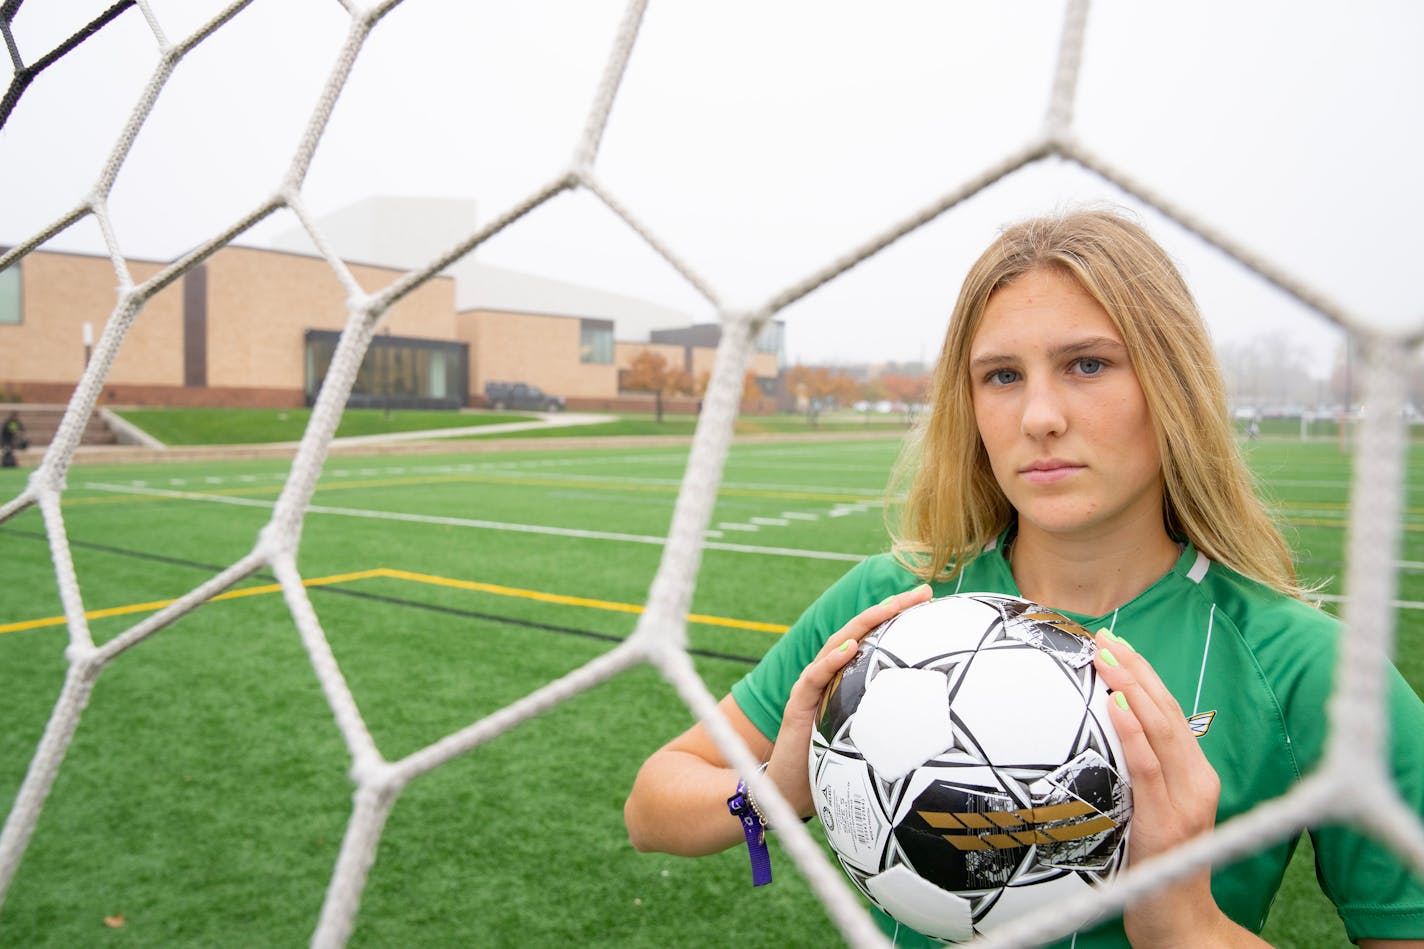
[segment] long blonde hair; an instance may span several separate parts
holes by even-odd
[[[1136,223],[1113,211],[1085,210],[1027,220],[1005,229],[972,266],[962,286],[934,374],[929,414],[898,462],[890,489],[892,498],[904,490],[899,519],[893,550],[899,561],[925,580],[951,578],[1009,525],[1015,513],[995,479],[976,424],[967,367],[970,347],[991,294],[1027,272],[1048,268],[1071,276],[1104,308],[1122,336],[1148,404],[1162,460],[1165,528],[1171,536],[1188,539],[1210,558],[1292,597],[1302,597],[1290,549],[1259,498],[1252,476],[1241,458],[1228,414],[1224,387],[1209,336],[1186,283],[1164,250]]]

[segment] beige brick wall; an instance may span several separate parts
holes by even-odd
[[[775,379],[778,375],[777,355],[773,353],[754,352],[751,357],[748,368],[759,378],[766,379]]]
[[[308,329],[341,330],[347,321],[346,292],[322,259],[244,248],[225,248],[208,260],[208,385],[215,387],[233,386],[302,388],[304,377],[304,331]],[[392,307],[379,331],[398,336],[448,340],[455,337],[454,281],[441,276],[425,283]],[[371,293],[393,282],[401,271],[365,266],[352,266],[352,274],[363,289]]]
[[[23,321],[20,325],[0,324],[0,388],[12,383],[57,384],[72,386],[84,370],[83,323],[91,323],[95,347],[116,305],[116,278],[108,258],[35,251],[21,260]],[[182,385],[182,309],[181,286],[174,283],[150,299],[133,323],[110,371],[108,380],[115,383]],[[162,268],[158,263],[129,262],[134,283],[142,283]]]
[[[304,381],[304,329],[341,329],[346,322],[346,291],[321,259],[229,246],[207,260],[207,384],[228,398],[243,391],[295,394],[298,404]],[[21,260],[24,322],[19,325],[0,324],[0,390],[8,384],[29,392],[68,392],[84,370],[83,323],[91,322],[96,342],[115,306],[115,276],[108,258],[36,251]],[[204,402],[197,390],[164,397],[164,388],[184,386],[183,282],[179,279],[151,298],[132,324],[105,382],[107,388],[143,401]],[[426,282],[391,308],[383,325],[392,335],[449,340],[455,337],[454,281],[443,277]],[[357,265],[352,274],[364,290],[375,291],[395,280],[401,271]],[[161,263],[130,262],[134,283],[141,284],[163,268]]]
[[[617,395],[617,364],[590,364],[580,362],[580,322],[578,318],[482,310],[458,313],[456,337],[470,345],[470,390],[472,398],[482,398],[485,384],[490,381],[524,382],[565,398],[608,399]]]

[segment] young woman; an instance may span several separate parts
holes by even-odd
[[[859,640],[896,612],[934,596],[974,591],[1020,595],[1062,612],[1098,633],[1097,670],[1119,697],[1112,709],[1133,784],[1134,812],[1129,861],[1138,863],[1286,791],[1320,760],[1338,623],[1304,603],[1288,547],[1258,499],[1235,444],[1213,348],[1187,287],[1165,252],[1135,223],[1114,212],[1087,211],[1023,222],[1006,230],[970,268],[935,373],[931,414],[897,472],[906,497],[894,550],[863,561],[829,589],[721,703],[722,710],[799,813],[811,814],[807,759],[810,731],[824,687],[855,654]],[[1073,946],[1254,946],[1297,840],[1291,839],[1230,864],[1201,871],[1128,907],[1124,916],[1077,935]],[[641,768],[624,812],[636,848],[697,856],[740,845],[744,834],[726,804],[739,781],[700,723],[655,752]],[[1352,938],[1364,946],[1424,946],[1424,885],[1384,848],[1350,829],[1328,827],[1311,830],[1320,878]],[[1394,769],[1402,791],[1424,814],[1424,705],[1397,673],[1390,682]],[[884,919],[898,945],[938,945]]]

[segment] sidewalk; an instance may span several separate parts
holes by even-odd
[[[333,439],[333,446],[351,446],[462,437],[476,435],[499,434],[536,429],[555,428],[605,423],[617,420],[617,416],[604,414],[556,412],[552,413],[535,413],[539,419],[532,421],[473,426],[455,427],[337,438]]]

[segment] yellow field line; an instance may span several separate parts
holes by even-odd
[[[376,578],[386,578],[513,597],[561,605],[638,614],[645,608],[641,605],[563,595],[387,568],[374,568],[366,570],[302,580],[303,586],[316,587]],[[789,627],[783,625],[689,613],[687,620],[698,624],[783,634]],[[159,610],[175,602],[171,599],[101,609],[87,612],[86,618],[92,620]],[[0,634],[46,627],[61,626],[67,622],[64,616],[56,616],[39,619],[0,625]],[[277,583],[231,590],[213,597],[212,601],[227,600],[279,592],[281,588]]]
[[[172,604],[176,600],[168,599],[101,609],[85,612],[86,619],[93,620],[160,610]],[[303,585],[310,587],[322,586],[381,576],[381,571],[377,569],[302,580]],[[210,601],[232,600],[252,596],[280,592],[279,584],[265,584],[256,586],[230,590],[212,597]],[[1,625],[0,634],[39,628],[63,625],[67,622],[64,615]]]
[[[391,578],[508,596],[556,604],[637,614],[644,612],[642,605],[570,596],[417,573],[393,569],[383,569],[382,574]],[[689,613],[686,618],[691,622],[708,625],[777,633],[784,633],[789,627],[783,625]]]

